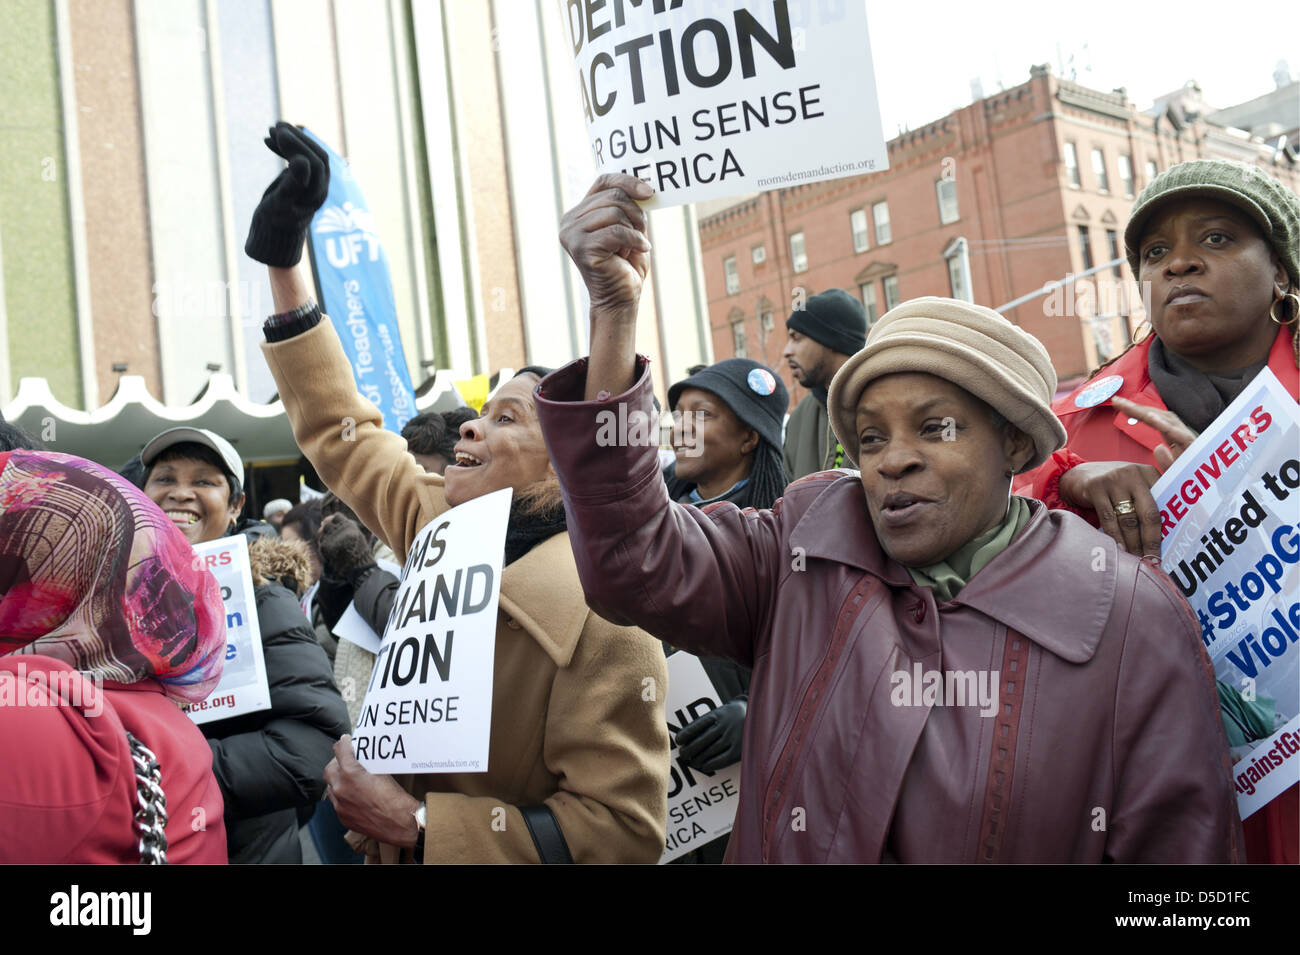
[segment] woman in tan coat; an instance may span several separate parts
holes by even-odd
[[[443,477],[425,472],[407,451],[404,439],[383,429],[379,409],[359,394],[337,334],[314,303],[296,266],[302,243],[301,229],[325,197],[329,166],[314,144],[283,123],[268,142],[291,163],[258,206],[245,250],[268,265],[277,315],[268,320],[263,348],[297,441],[326,484],[404,561],[412,539],[435,515],[457,504],[508,486],[515,489],[502,574],[494,661],[491,735],[488,772],[391,777],[368,773],[353,757],[349,738],[342,738],[325,773],[329,796],[354,843],[374,861],[471,862],[655,862],[664,850],[669,751],[663,699],[667,686],[666,664],[658,642],[636,628],[614,626],[587,608],[568,538],[559,488],[538,424],[532,390],[539,376],[525,373],[498,389],[478,419],[462,426],[456,465]]]

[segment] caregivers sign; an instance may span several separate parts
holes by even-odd
[[[1244,820],[1300,778],[1300,425],[1300,408],[1266,367],[1151,488],[1163,521],[1162,564],[1188,600],[1200,621],[1203,642],[1214,666],[1222,714],[1232,753],[1240,814]]]
[[[888,169],[886,145],[881,126],[863,0],[559,0],[566,32],[574,54],[585,116],[598,173],[623,172],[646,180],[658,191],[654,202],[671,205]]]
[[[497,613],[506,528],[513,491],[508,487],[444,511],[428,523],[412,541],[352,738],[355,757],[372,773],[486,772],[488,768]]]

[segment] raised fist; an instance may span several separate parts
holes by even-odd
[[[632,319],[649,265],[650,244],[646,235],[649,220],[637,201],[651,198],[654,190],[641,180],[624,174],[606,174],[598,177],[584,199],[563,217],[560,236],[561,243],[579,270],[588,291],[593,312],[620,312],[630,309]]]
[[[326,152],[305,134],[291,124],[281,121],[271,128],[265,144],[289,163],[267,189],[253,215],[244,251],[253,259],[269,266],[291,268],[299,262],[308,227],[315,213],[325,201],[329,186],[329,164]]]

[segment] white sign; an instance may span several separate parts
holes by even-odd
[[[671,753],[671,774],[669,782],[666,850],[660,860],[662,864],[700,847],[731,831],[739,798],[741,765],[737,763],[723,770],[711,773],[685,766],[674,743]],[[720,705],[719,695],[698,657],[679,651],[668,657],[669,686],[665,703],[670,735],[674,737],[679,730]]]
[[[878,171],[889,168],[886,145],[881,126],[864,0],[715,0],[709,4],[676,0],[559,0],[565,35],[573,52],[584,112],[598,173],[623,172],[646,180],[657,190],[652,204],[667,206]]]
[[[333,634],[340,640],[346,640],[359,646],[373,654],[379,654],[382,644],[382,636],[376,633],[360,614],[353,600],[349,604],[332,629]]]
[[[195,556],[215,577],[220,587],[226,618],[227,644],[222,677],[216,688],[205,700],[189,705],[186,709],[192,720],[199,724],[271,708],[271,704],[248,554],[248,540],[243,534],[194,545]]]
[[[1300,459],[1300,408],[1266,367],[1151,488],[1163,521],[1162,564],[1198,614],[1204,644],[1214,666],[1224,721],[1229,730],[1240,815],[1246,818],[1300,779]]]
[[[382,634],[377,634],[360,614],[353,599],[350,603],[332,629],[333,634],[340,640],[346,640],[359,646],[373,654],[379,654],[382,641]],[[379,559],[375,561],[380,570],[400,578],[402,571],[401,567],[390,561]]]
[[[497,612],[506,528],[513,491],[507,488],[473,500],[438,515],[417,534],[410,548],[352,740],[355,756],[371,773],[411,773],[486,772],[488,765]]]

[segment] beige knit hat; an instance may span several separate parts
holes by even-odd
[[[871,329],[865,347],[845,363],[831,381],[827,408],[833,429],[846,454],[856,463],[859,448],[855,414],[862,392],[871,381],[888,374],[908,372],[930,374],[956,384],[989,405],[1033,440],[1036,453],[1021,472],[1037,467],[1066,442],[1066,431],[1049,407],[1058,381],[1047,352],[1038,340],[991,309],[947,298],[923,297],[904,302],[881,317]]]

